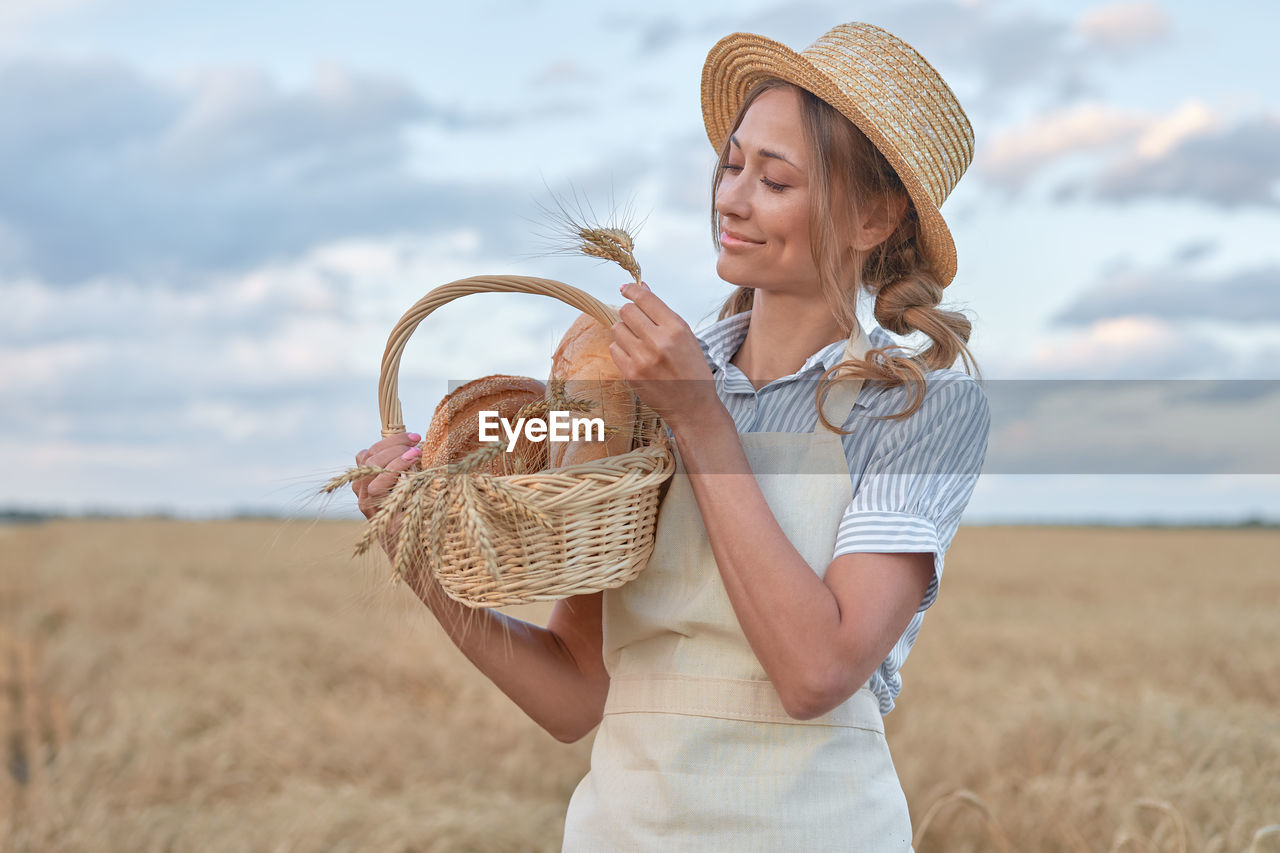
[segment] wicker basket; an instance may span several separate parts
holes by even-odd
[[[460,473],[457,466],[415,473],[397,483],[396,490],[417,483],[410,502],[403,504],[403,525],[415,525],[406,540],[414,543],[429,572],[451,598],[471,607],[491,607],[551,600],[618,587],[637,576],[652,552],[657,512],[663,488],[676,469],[663,422],[639,401],[638,429],[630,451],[593,462],[525,474],[494,476],[474,471]],[[390,335],[380,370],[379,403],[384,436],[404,432],[398,389],[398,374],[403,348],[419,324],[436,309],[463,296],[485,292],[538,294],[553,297],[610,326],[618,319],[616,311],[579,289],[554,280],[520,276],[473,276],[434,288],[405,313]],[[432,509],[437,513],[434,537],[424,522]],[[535,512],[511,513],[512,499]]]

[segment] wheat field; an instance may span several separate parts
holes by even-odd
[[[355,522],[109,520],[0,526],[0,724],[6,766],[0,776],[0,843],[21,851],[557,851],[568,797],[588,766],[591,737],[567,746],[549,737],[469,664],[405,587],[390,588],[384,563],[348,556],[359,529]],[[904,692],[885,724],[917,830],[917,851],[1280,851],[1280,530],[962,527],[951,550],[940,597],[903,672]],[[550,604],[507,611],[542,624]]]

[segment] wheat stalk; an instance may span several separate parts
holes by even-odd
[[[325,494],[330,494],[340,488],[360,479],[384,473],[393,473],[382,467],[370,465],[360,465],[352,468],[340,475],[334,477],[323,486],[320,491]]]
[[[1187,831],[1181,815],[1169,802],[1148,798],[1142,798],[1131,803],[1129,809],[1132,814],[1144,809],[1155,811],[1167,816],[1178,833],[1178,850],[1182,853],[1187,853]],[[1130,843],[1141,844],[1144,848],[1153,849],[1153,839],[1139,834],[1137,830],[1123,828],[1114,839],[1109,853],[1115,853]]]
[[[1259,841],[1268,836],[1280,834],[1280,824],[1275,824],[1262,827],[1255,832],[1250,845],[1244,853],[1256,853]]]
[[[912,845],[913,849],[919,849],[930,826],[943,808],[953,803],[957,803],[977,811],[983,816],[990,839],[1002,853],[1013,853],[1013,847],[991,810],[975,792],[965,789],[957,789],[935,801],[929,808],[919,822],[914,834]]]
[[[432,503],[431,509],[427,515],[428,535],[430,565],[433,571],[443,563],[443,541],[448,522],[449,512],[456,496],[455,492],[447,486],[447,481],[446,486],[438,490]]]
[[[550,245],[550,252],[554,254],[581,254],[616,263],[633,277],[637,285],[641,280],[641,269],[634,255],[634,238],[629,207],[620,214],[615,212],[605,224],[599,224],[590,204],[579,200],[575,191],[572,202],[568,202],[552,194],[556,209],[540,206],[552,226],[552,232],[543,235]]]
[[[469,477],[458,478],[461,487],[462,507],[461,519],[463,533],[471,547],[478,551],[488,567],[491,576],[496,583],[500,578],[497,550],[492,541],[486,520],[483,502],[479,500],[478,491],[473,478]]]
[[[502,507],[502,517],[515,520],[522,520],[549,530],[555,530],[555,524],[550,513],[543,508],[528,500],[510,485],[498,479],[491,479],[483,482],[481,488],[491,497],[493,505]]]
[[[393,565],[394,578],[408,580],[411,573],[422,568],[423,549],[421,545],[421,535],[426,502],[424,493],[430,485],[430,479],[418,477],[412,480],[407,498],[408,508],[402,521],[399,540]]]
[[[632,276],[638,285],[641,280],[641,269],[633,254],[633,242],[630,235],[620,229],[578,226],[577,236],[580,241],[579,249],[583,254],[615,262]]]
[[[355,552],[356,556],[365,554],[376,542],[381,541],[397,515],[404,507],[410,491],[407,486],[415,475],[407,471],[399,474],[395,484],[379,506],[378,510],[369,520],[364,533],[356,543]]]

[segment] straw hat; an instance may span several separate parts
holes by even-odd
[[[731,130],[734,118],[748,91],[761,79],[773,77],[798,85],[821,98],[853,122],[873,143],[896,171],[915,205],[921,223],[924,253],[944,286],[951,282],[956,272],[955,243],[938,209],[973,159],[973,130],[955,95],[935,69],[911,46],[882,28],[856,22],[837,25],[799,54],[783,44],[755,34],[735,33],[720,40],[709,52],[703,69],[701,93],[704,122],[711,143],[719,152]]]

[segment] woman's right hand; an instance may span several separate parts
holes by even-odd
[[[410,469],[421,455],[421,449],[416,446],[421,440],[421,436],[415,433],[398,433],[383,438],[368,448],[356,454],[356,465],[370,465],[386,469],[386,473],[379,474],[353,481],[351,485],[357,497],[359,509],[367,518],[371,518],[377,511],[382,501],[395,484],[399,474]]]

